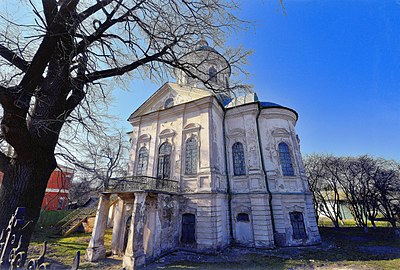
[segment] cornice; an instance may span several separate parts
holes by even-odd
[[[291,110],[284,108],[263,108],[261,112],[260,117],[267,119],[278,119],[287,120],[291,121],[293,125],[295,125],[297,120],[297,115]]]

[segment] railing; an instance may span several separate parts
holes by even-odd
[[[24,231],[29,226],[27,226],[31,221],[26,222],[24,218],[25,214],[25,207],[18,207],[9,222],[7,228],[0,232],[0,269],[8,269],[43,270],[47,270],[48,264],[45,260],[46,249],[47,245],[45,240],[42,251],[40,255],[37,259],[32,259],[26,262],[28,256],[25,246],[27,246],[26,239],[24,235]],[[71,270],[78,270],[80,259],[80,251],[77,251]]]
[[[178,181],[171,180],[167,179],[163,179],[146,176],[127,176],[129,177],[115,178],[110,180],[108,192],[109,191],[113,192],[118,191],[161,191],[173,193],[178,193]]]

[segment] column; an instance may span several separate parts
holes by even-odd
[[[110,198],[111,194],[100,194],[99,196],[100,198],[97,211],[93,230],[91,239],[88,247],[86,251],[86,260],[93,262],[99,260],[97,259],[105,258],[106,252],[104,245],[104,236],[107,223],[109,206],[110,202]]]
[[[133,196],[128,196],[125,194],[121,195],[119,195],[119,197],[118,201],[115,206],[113,225],[112,240],[111,244],[112,254],[115,255],[123,255],[123,243],[125,231],[125,223],[124,223],[126,212],[126,206],[129,201],[129,200],[133,200]]]
[[[131,224],[130,228],[128,241],[127,245],[123,259],[123,267],[127,270],[132,270],[137,269],[145,265],[144,242],[144,234],[146,203],[146,199],[147,193],[143,192],[135,192],[134,196],[135,196],[132,214]]]

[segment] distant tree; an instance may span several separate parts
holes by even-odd
[[[340,170],[341,176],[339,180],[341,188],[346,196],[346,201],[358,226],[363,227],[366,232],[368,231],[368,211],[369,203],[369,180],[370,182],[369,172],[372,167],[370,160],[367,156],[357,158],[349,157],[340,158]]]
[[[397,227],[396,223],[400,205],[400,166],[397,162],[381,159],[376,159],[377,166],[376,173],[372,176],[371,184],[373,192],[373,195],[376,199],[378,205],[379,211],[384,217],[392,225],[393,229]]]
[[[340,208],[341,201],[345,201],[350,210],[357,226],[363,227],[367,233],[369,221],[376,228],[375,221],[382,217],[389,222],[395,229],[400,206],[400,164],[394,161],[381,158],[376,158],[366,155],[355,157],[337,157],[330,155],[314,155],[306,156],[305,161],[306,173],[308,178],[310,189],[313,194],[315,205],[317,206],[316,211],[326,216],[331,220],[335,227],[339,227],[339,222],[342,218],[342,214]]]
[[[135,79],[144,78],[165,78],[175,69],[179,69],[191,76],[202,80],[205,85],[216,92],[230,90],[217,88],[201,74],[197,64],[185,62],[182,57],[201,39],[213,40],[216,46],[224,48],[225,37],[240,28],[243,22],[236,17],[233,12],[238,6],[234,1],[154,0],[139,1],[117,0],[31,0],[30,4],[34,15],[30,18],[25,17],[23,22],[13,22],[13,16],[2,16],[0,39],[0,103],[3,109],[3,116],[1,123],[2,136],[14,150],[13,158],[0,152],[0,170],[5,173],[0,191],[0,231],[5,228],[10,217],[18,205],[26,208],[26,220],[31,220],[25,231],[23,249],[27,248],[31,234],[39,216],[41,204],[49,177],[57,163],[54,153],[62,130],[70,120],[84,124],[92,117],[91,107],[96,95],[108,100],[109,95],[104,95],[102,88],[105,79],[119,77],[128,73]],[[235,50],[227,48],[224,55],[233,69],[243,62],[247,53],[239,48]],[[28,1],[8,1],[16,5],[21,4],[25,9]],[[82,117],[82,111],[87,117]]]
[[[341,198],[340,197],[339,172],[339,162],[338,158],[328,155],[321,155],[313,154],[315,155],[306,156],[305,161],[305,168],[311,192],[313,193],[315,211],[322,214],[330,219],[337,229],[339,226],[339,222],[342,218],[340,207]]]
[[[109,187],[110,180],[114,177],[122,177],[127,175],[128,152],[127,142],[125,138],[127,136],[120,131],[113,135],[95,133],[96,136],[85,137],[83,140],[76,140],[70,145],[66,146],[63,152],[57,154],[69,163],[74,165],[76,170],[75,177],[78,181],[81,180],[94,190],[101,191],[106,191]],[[70,150],[75,148],[75,154]]]

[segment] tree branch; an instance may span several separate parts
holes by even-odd
[[[53,55],[53,52],[57,45],[57,44],[61,37],[61,34],[67,30],[68,25],[65,24],[66,18],[71,17],[71,11],[75,9],[77,4],[78,4],[79,0],[71,0],[64,2],[49,28],[38,49],[35,55],[32,60],[31,64],[26,72],[19,85],[19,86],[23,88],[25,93],[33,93],[42,77],[42,75]]]
[[[0,44],[0,56],[1,56],[9,62],[15,66],[19,69],[25,72],[26,72],[29,67],[29,62],[26,61],[19,56],[15,53],[9,49],[4,46]]]
[[[78,16],[78,20],[81,22],[88,18],[89,17],[94,14],[101,9],[105,7],[114,1],[115,0],[103,0],[101,1],[97,1],[97,4],[95,4],[79,14]]]
[[[57,13],[57,4],[56,0],[42,0],[43,9],[45,16],[47,25],[50,25],[54,19]]]
[[[85,82],[93,82],[97,80],[116,76],[119,76],[131,71],[147,63],[154,61],[158,59],[162,56],[166,54],[169,49],[176,44],[177,40],[171,44],[167,46],[166,46],[160,51],[152,55],[148,56],[147,56],[132,63],[128,65],[121,67],[114,68],[98,71],[93,72],[86,75]]]

